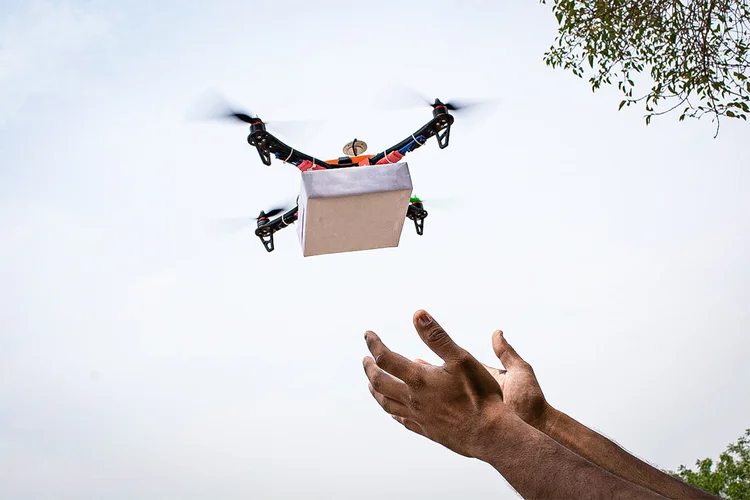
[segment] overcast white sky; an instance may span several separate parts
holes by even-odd
[[[718,454],[749,425],[750,234],[748,125],[725,122],[718,140],[710,121],[678,123],[672,114],[645,127],[640,109],[617,110],[617,89],[593,94],[585,81],[544,66],[541,56],[556,34],[551,8],[535,2],[381,2],[299,1],[135,2],[5,0],[0,8],[0,492],[3,499],[416,498],[516,498],[514,493],[488,465],[465,459],[400,427],[371,399],[361,364],[366,328],[378,332],[388,345],[408,356],[432,358],[411,327],[412,312],[425,307],[478,359],[494,365],[490,336],[497,327],[533,365],[552,404],[662,468]],[[377,152],[403,139],[430,119],[430,108],[394,113],[379,112],[377,97],[393,82],[409,85],[434,98],[501,97],[502,105],[484,122],[455,121],[450,148],[440,151],[434,141],[407,157],[418,197],[453,197],[455,208],[430,208],[423,238],[406,222],[400,248],[303,259],[294,228],[277,233],[277,250],[268,255],[250,230],[229,236],[207,229],[216,217],[250,215],[298,195],[299,172],[289,165],[264,166],[245,140],[245,126],[184,120],[194,102],[212,87],[267,119],[328,118],[327,122],[283,135],[293,146],[322,158],[338,157],[344,143],[358,136]]]

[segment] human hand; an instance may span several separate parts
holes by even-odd
[[[442,366],[414,362],[388,349],[374,332],[367,331],[364,338],[373,357],[365,357],[363,362],[371,393],[385,411],[408,429],[441,444],[453,451],[467,457],[480,458],[490,449],[497,448],[497,442],[492,442],[488,429],[504,418],[517,419],[507,406],[503,405],[501,390],[498,382],[488,370],[469,353],[457,345],[431,316],[423,311],[418,311],[413,319],[418,334],[428,347],[445,362]]]
[[[540,430],[545,431],[554,413],[553,409],[547,402],[531,365],[524,360],[506,340],[502,331],[498,330],[493,333],[492,341],[493,350],[505,369],[500,369],[483,364],[485,368],[495,379],[501,388],[503,400],[524,422]],[[427,365],[426,361],[417,358],[416,362]]]

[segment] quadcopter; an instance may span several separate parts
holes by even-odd
[[[441,150],[449,146],[451,126],[454,122],[454,116],[450,113],[475,105],[467,104],[444,103],[436,98],[433,103],[427,102],[432,108],[432,119],[408,137],[395,145],[377,154],[366,155],[367,143],[356,138],[344,146],[343,151],[344,155],[336,159],[324,161],[308,155],[285,144],[266,129],[266,123],[257,116],[253,117],[246,113],[230,111],[225,116],[249,124],[250,132],[247,138],[248,144],[256,149],[263,164],[268,166],[272,165],[272,158],[296,166],[300,171],[334,169],[398,163],[405,155],[425,145],[430,138],[435,137]],[[274,233],[297,221],[299,204],[290,209],[275,208],[266,212],[262,210],[256,218],[257,226],[255,233],[269,253],[274,250]],[[418,235],[424,235],[424,220],[428,214],[421,199],[411,196],[405,217],[413,221]]]

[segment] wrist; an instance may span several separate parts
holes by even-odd
[[[519,443],[529,431],[535,430],[513,412],[509,410],[505,403],[500,402],[492,407],[483,420],[478,439],[473,447],[472,457],[495,466],[498,460],[514,452]]]
[[[553,436],[555,427],[559,420],[562,413],[547,403],[545,401],[545,407],[542,412],[540,417],[535,421],[531,425],[546,435]]]

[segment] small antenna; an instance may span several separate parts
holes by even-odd
[[[356,139],[346,144],[343,149],[344,154],[351,157],[358,156],[364,153],[367,149],[367,144],[363,141]]]

